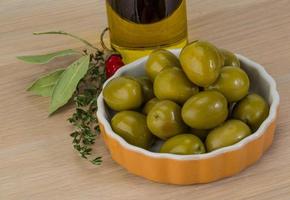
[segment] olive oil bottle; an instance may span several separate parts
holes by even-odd
[[[187,42],[187,28],[186,5],[186,0],[106,0],[107,14],[110,31],[110,38],[112,47],[121,53],[125,62],[128,63],[133,61],[149,53],[154,49],[159,47],[164,48],[179,48],[184,46]]]

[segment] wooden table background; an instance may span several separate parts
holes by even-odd
[[[43,53],[68,48],[81,48],[83,44],[62,36],[32,36],[32,32],[37,31],[56,30],[60,29],[74,33],[96,43],[98,34],[106,27],[105,2],[101,0],[61,0],[57,1],[49,0],[0,0],[0,7],[0,148],[0,200],[17,199],[28,200],[35,199],[87,199],[167,199],[215,199],[230,200],[237,199],[290,200],[290,91],[290,0],[188,0],[188,19],[189,35],[191,40],[201,38],[212,42],[221,47],[227,48],[249,57],[265,66],[269,73],[276,79],[281,97],[281,106],[276,134],[273,146],[262,158],[258,163],[239,174],[233,177],[209,184],[186,186],[178,186],[158,184],[130,174],[112,160],[102,141],[98,139],[96,146],[104,161],[100,167],[96,167],[81,159],[72,148],[70,134],[71,128],[66,120],[73,111],[72,107],[67,107],[52,117],[47,117],[48,99],[37,97],[25,92],[25,87],[32,81],[41,75],[53,69],[67,64],[72,61],[59,59],[51,64],[39,66],[21,63],[14,58],[18,55]]]

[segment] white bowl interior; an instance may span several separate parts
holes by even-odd
[[[105,129],[109,136],[114,138],[120,142],[124,147],[150,156],[157,157],[161,157],[179,159],[183,160],[190,159],[203,159],[222,153],[236,149],[241,147],[247,143],[262,135],[265,130],[275,118],[277,113],[277,108],[279,104],[279,96],[276,88],[276,84],[274,80],[265,70],[262,66],[256,63],[241,55],[236,54],[239,59],[241,63],[242,68],[246,71],[249,77],[251,83],[250,92],[254,92],[259,94],[265,98],[268,102],[270,106],[270,110],[269,115],[256,132],[239,142],[231,146],[225,147],[209,153],[196,155],[183,155],[165,154],[157,153],[160,147],[163,142],[162,140],[157,141],[152,147],[149,151],[129,144],[122,138],[112,131],[110,124],[111,117],[115,114],[107,107],[104,102],[102,92],[98,98],[98,110],[97,114],[100,121],[104,126]],[[105,82],[104,86],[112,79],[119,76],[129,75],[132,76],[141,76],[145,75],[145,68],[144,68],[146,60],[149,57],[144,57],[134,62],[129,64],[118,70],[116,74]],[[176,55],[179,56],[180,49],[171,51]]]

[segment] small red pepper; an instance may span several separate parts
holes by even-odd
[[[110,55],[108,59],[107,59],[105,63],[106,71],[106,77],[108,78],[112,76],[116,71],[124,65],[124,63],[123,63],[121,55],[117,54],[113,54],[111,55]]]

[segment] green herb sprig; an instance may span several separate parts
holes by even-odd
[[[97,110],[97,98],[101,92],[103,83],[106,79],[105,72],[104,58],[102,52],[98,52],[91,57],[90,67],[87,74],[80,83],[76,91],[76,94],[74,98],[76,109],[72,116],[68,120],[75,128],[74,132],[71,133],[71,137],[73,137],[73,147],[80,153],[81,157],[86,158],[91,155],[92,151],[91,145],[95,144],[95,139],[99,133],[99,126],[97,122],[96,112]],[[90,160],[93,164],[98,165],[102,162],[100,155],[95,158]]]
[[[80,41],[93,50],[89,53],[87,49],[82,52],[69,49],[64,50],[41,55],[18,56],[17,58],[25,62],[36,64],[45,64],[56,58],[78,54],[83,55],[66,68],[57,70],[41,77],[32,84],[27,90],[32,92],[36,95],[50,97],[50,115],[66,104],[72,99],[75,105],[75,111],[68,120],[73,125],[74,129],[70,135],[73,139],[72,143],[74,148],[78,151],[81,157],[91,160],[89,161],[96,165],[100,165],[102,161],[101,156],[92,156],[92,146],[95,142],[96,137],[100,132],[96,115],[97,107],[97,98],[101,92],[102,86],[106,79],[105,68],[105,57],[104,52],[85,40],[70,33],[62,31],[50,31],[48,32],[42,32],[34,33],[34,35],[54,34],[61,35],[65,35],[71,37]]]

